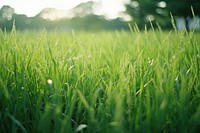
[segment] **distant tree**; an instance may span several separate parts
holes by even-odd
[[[88,15],[93,14],[93,7],[95,4],[95,2],[91,1],[89,1],[85,3],[82,3],[78,5],[72,9],[74,14],[76,15],[74,16],[78,16],[83,17]]]
[[[166,0],[167,6],[166,10],[167,9],[170,13],[171,12],[173,16],[178,17],[184,17],[186,23],[186,27],[188,30],[188,18],[192,18],[193,17],[192,10],[193,9],[195,15],[196,15],[200,16],[200,0],[168,0],[167,2]]]
[[[126,6],[126,11],[132,18],[133,22],[135,22],[137,23],[139,27],[144,27],[145,23],[147,25],[148,23],[146,22],[151,21],[160,22],[158,23],[164,26],[168,26],[170,16],[170,12],[171,12],[173,16],[182,17],[184,17],[186,21],[186,25],[188,26],[187,21],[188,23],[187,19],[188,17],[192,17],[192,12],[191,7],[193,7],[195,15],[200,15],[200,0],[165,0],[167,1],[161,0],[130,0],[130,4],[129,2]]]
[[[9,6],[6,5],[4,6],[0,9],[0,28],[4,30],[6,29],[7,30],[11,30],[12,28],[13,23],[13,19],[14,9]]]
[[[126,12],[132,17],[133,21],[137,23],[139,27],[144,27],[144,25],[148,25],[150,20],[153,24],[153,21],[157,22],[163,19],[164,18],[168,15],[165,9],[166,6],[166,2],[159,0],[130,0],[130,3],[126,4]]]
[[[3,21],[7,20],[11,20],[14,13],[14,9],[11,7],[6,5],[4,6],[0,9],[0,20]]]
[[[166,0],[167,6],[167,10],[172,12],[173,14],[177,16],[181,16],[188,17],[188,16],[192,17],[192,13],[191,6],[194,10],[195,15],[200,15],[200,1],[198,0],[168,0],[167,2]]]
[[[17,14],[13,14],[13,19],[15,20],[15,24],[16,28],[21,30],[26,29],[27,29],[31,21],[30,20],[26,15]]]

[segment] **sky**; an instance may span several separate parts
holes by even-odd
[[[43,9],[48,7],[50,8],[54,8],[64,10],[69,10],[79,4],[84,2],[91,1],[91,0],[4,0],[0,0],[0,8],[4,5],[8,5],[15,9],[15,13],[20,14],[25,14],[29,17],[32,17],[36,15]],[[101,1],[102,2],[101,6],[102,5],[101,9],[98,10],[97,13],[98,14],[104,15],[108,17],[109,18],[114,18],[118,17],[119,12],[123,11],[125,10],[125,6],[124,8],[123,3],[127,2],[129,0],[92,0],[93,1],[97,2]]]

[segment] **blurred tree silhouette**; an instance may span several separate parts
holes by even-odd
[[[9,6],[6,5],[4,6],[0,9],[0,21],[11,20],[14,13],[14,9]]]
[[[165,1],[161,0],[130,0],[130,3],[126,4],[126,11],[132,18],[133,22],[136,22],[140,28],[144,27],[144,25],[150,26],[148,21],[151,21],[154,25],[157,21],[163,28],[165,28],[169,27],[170,23],[170,13],[171,11],[172,15],[179,17],[183,16],[185,19],[185,21],[187,17],[192,17],[192,15],[191,6],[192,6],[194,10],[196,15],[200,15],[200,1],[198,0],[169,0]]]
[[[0,29],[4,30],[11,31],[13,24],[14,20],[15,21],[15,25],[17,30],[41,30],[45,28],[47,30],[54,30],[56,29],[60,31],[71,31],[72,29],[77,30],[97,31],[98,30],[115,30],[128,29],[128,26],[126,22],[122,21],[119,19],[108,20],[103,16],[94,15],[93,12],[93,7],[95,3],[93,2],[85,2],[87,3],[82,3],[73,8],[72,10],[74,14],[74,17],[69,19],[70,18],[64,18],[51,21],[52,20],[45,19],[41,16],[44,12],[48,14],[48,11],[52,11],[50,10],[42,10],[39,14],[34,17],[27,17],[26,15],[16,14],[14,13],[14,9],[9,6],[3,6],[0,10]],[[54,12],[57,9],[53,9]]]
[[[195,15],[200,15],[200,1],[198,0],[169,0],[165,3],[167,3],[167,10],[172,12],[172,14],[178,16],[190,17],[194,16],[192,14],[191,6],[194,9]]]
[[[167,21],[166,20],[166,16],[168,16],[167,12],[166,11],[166,2],[158,0],[130,0],[130,3],[126,4],[126,11],[132,18],[134,23],[135,21],[140,28],[144,28],[144,24],[145,25],[149,27],[150,25],[149,21],[151,21],[152,24],[156,24],[156,22],[160,22],[158,23],[165,27]],[[165,22],[162,20],[165,19]]]
[[[0,27],[3,29],[7,28],[5,29],[10,30],[11,30],[13,23],[12,18],[13,20],[14,9],[9,6],[3,6],[0,10]]]
[[[189,29],[188,26],[188,20],[194,16],[192,15],[195,15],[200,16],[200,0],[168,0],[167,3],[167,10],[171,12],[173,16],[178,17],[184,17],[186,24],[186,28]],[[192,8],[193,10],[195,12],[192,12]]]
[[[82,3],[78,5],[72,9],[74,14],[76,15],[74,16],[78,16],[83,17],[89,15],[93,13],[93,7],[95,3],[96,2],[90,1],[89,2],[83,3]]]

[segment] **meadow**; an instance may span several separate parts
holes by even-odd
[[[117,132],[121,133],[136,132],[196,132],[200,131],[200,33],[189,31],[177,31],[147,30],[143,31],[135,30],[130,31],[96,32],[46,32],[45,30],[40,32],[24,32],[16,31],[14,27],[10,33],[0,31],[0,133],[9,132],[15,133],[22,132],[68,133],[71,132]]]

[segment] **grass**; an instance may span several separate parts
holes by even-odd
[[[0,121],[0,129],[1,133],[8,132],[110,132],[198,132],[200,128],[200,42],[199,33],[170,31],[169,32],[159,31],[146,31],[142,32],[138,31],[132,32],[119,31],[113,32],[98,32],[94,33],[84,32],[61,33],[57,32],[17,32],[14,28],[11,33],[0,32]]]

